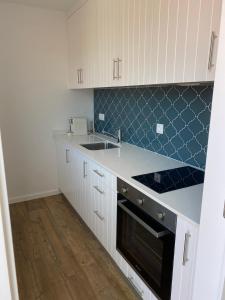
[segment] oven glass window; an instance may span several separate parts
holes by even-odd
[[[118,205],[117,224],[117,248],[123,256],[144,280],[157,296],[164,300],[170,299],[172,276],[174,251],[175,235],[169,231],[149,216],[147,215],[129,201],[124,201],[122,206],[127,210],[125,210]],[[159,234],[158,238],[155,233]]]

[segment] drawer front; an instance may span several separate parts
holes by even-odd
[[[116,252],[116,262],[118,266],[127,279],[129,283],[140,297],[140,299],[149,300],[153,300],[157,299],[150,290],[132,268],[120,254],[117,250]]]
[[[90,172],[91,172],[91,176],[93,179],[93,183],[96,184],[97,184],[104,188],[108,187],[109,188],[112,190],[116,190],[116,177],[111,174],[103,168],[97,164],[93,162],[92,161]]]
[[[130,266],[128,266],[128,273],[127,278],[130,284],[135,290],[140,297],[142,299],[146,300],[150,300],[156,299],[152,293],[142,280]]]
[[[107,217],[107,202],[106,204],[107,198],[107,190],[103,190],[101,187],[93,185],[92,188],[93,198],[91,199],[95,200],[93,202],[93,211],[98,211],[104,219],[105,218]]]

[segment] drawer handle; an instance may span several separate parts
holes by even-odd
[[[104,194],[104,192],[100,190],[97,186],[93,186],[93,188],[101,194]]]
[[[87,176],[87,171],[86,173],[87,169],[86,171],[87,162],[85,161],[83,161],[83,178],[86,178]]]
[[[98,218],[102,221],[104,221],[104,217],[101,216],[97,210],[94,211],[94,212]]]
[[[139,296],[143,299],[143,294],[144,294],[143,290],[139,289],[134,282],[134,278],[132,276],[128,276],[128,280],[133,288],[135,289]]]
[[[67,165],[69,162],[70,164],[69,155],[70,150],[68,149],[66,149],[66,161]]]
[[[186,264],[189,260],[188,255],[189,245],[189,241],[191,237],[191,235],[189,232],[185,234],[184,248],[183,253],[183,265],[185,266]]]
[[[93,172],[97,174],[99,176],[103,178],[104,176],[104,174],[102,174],[97,170],[93,170]]]

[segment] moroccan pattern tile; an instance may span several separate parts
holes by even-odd
[[[203,169],[205,168],[211,108],[213,89],[213,85],[189,86],[182,86],[173,85],[169,86],[149,87],[116,88],[108,89],[96,89],[94,100],[95,122],[95,130],[98,132],[107,131],[114,134],[119,127],[122,131],[122,140],[178,160]],[[157,123],[164,124],[164,134],[156,134],[156,128]],[[105,114],[105,121],[100,121],[98,117],[100,112]]]

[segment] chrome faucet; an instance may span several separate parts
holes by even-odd
[[[117,135],[114,135],[108,132],[103,130],[102,133],[106,135],[110,136],[116,139],[117,139],[117,143],[121,143],[122,136],[121,135],[121,129],[119,128],[117,132]]]

